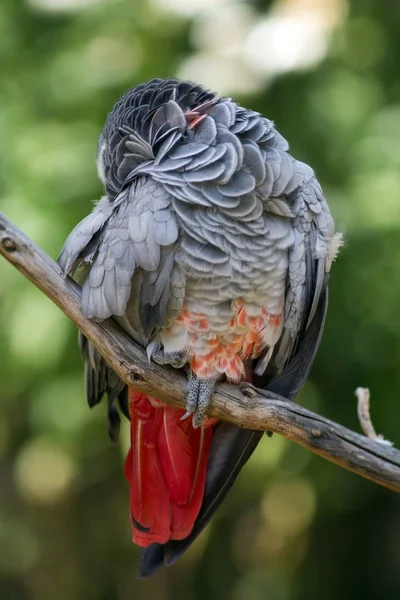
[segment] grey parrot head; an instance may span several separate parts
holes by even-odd
[[[207,115],[207,111],[219,101],[216,95],[199,85],[174,79],[156,79],[140,84],[123,95],[110,112],[108,116],[98,144],[97,162],[98,172],[110,199],[114,199],[126,185],[132,181],[137,171],[145,162],[159,161],[179,142],[189,141],[193,134],[192,127],[199,122]]]

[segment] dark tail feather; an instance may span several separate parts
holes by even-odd
[[[153,543],[148,547],[141,550],[140,562],[139,566],[138,575],[141,579],[149,576],[155,573],[160,567],[164,565],[165,545]]]

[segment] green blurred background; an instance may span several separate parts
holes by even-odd
[[[150,78],[176,75],[203,83],[272,118],[291,145],[294,156],[312,165],[323,185],[338,226],[345,234],[346,244],[332,271],[330,311],[321,348],[313,373],[299,400],[310,408],[358,431],[354,390],[359,385],[371,387],[374,424],[380,432],[400,446],[400,242],[400,3],[393,0],[254,0],[250,2],[206,0],[0,0],[0,204],[3,211],[52,256],[56,258],[66,236],[102,193],[95,171],[96,142],[109,108],[126,89]],[[5,261],[0,262],[0,600],[127,600],[131,598],[266,600],[396,599],[400,597],[400,500],[396,495],[343,470],[276,436],[264,439],[213,522],[189,553],[175,566],[148,580],[136,580],[137,549],[132,546],[128,514],[128,488],[121,469],[127,444],[126,425],[119,446],[109,444],[104,406],[88,411],[83,395],[83,370],[78,353],[75,328],[60,311]]]

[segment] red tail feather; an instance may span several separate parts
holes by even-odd
[[[164,543],[171,539],[183,539],[190,533],[200,509],[203,498],[208,456],[214,428],[211,421],[197,429],[193,429],[190,418],[181,422],[184,411],[166,405],[135,390],[129,390],[131,417],[131,448],[128,454],[125,467],[127,478],[131,485],[130,498],[131,521],[134,543],[146,547],[153,542]]]

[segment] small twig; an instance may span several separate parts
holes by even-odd
[[[243,387],[225,384],[218,384],[208,412],[210,417],[225,420],[245,428],[278,433],[332,462],[388,488],[400,493],[400,451],[351,431],[276,394],[247,386]],[[59,266],[8,219],[0,213],[0,254],[18,269],[51,299],[77,326],[97,349],[124,382],[169,404],[183,408],[186,400],[186,379],[180,372],[153,364],[149,365],[145,351],[131,340],[112,319],[97,324],[85,318],[80,311],[81,290],[71,278],[63,279]]]
[[[393,446],[392,442],[384,438],[381,434],[377,434],[372,422],[370,414],[370,389],[359,387],[354,391],[357,398],[357,412],[360,425],[363,432],[368,438],[385,445]]]

